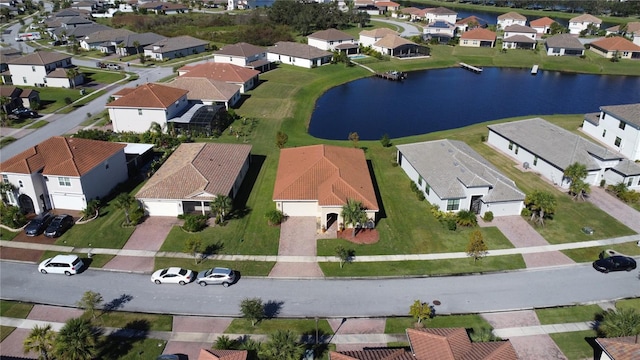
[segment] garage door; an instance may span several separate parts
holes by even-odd
[[[182,213],[179,203],[175,202],[170,202],[148,201],[143,201],[145,209],[149,216],[177,216]]]
[[[86,207],[86,203],[83,195],[73,194],[51,194],[52,206],[53,208],[58,209],[78,210],[82,210]]]
[[[283,202],[282,209],[283,213],[288,216],[317,216],[319,215],[318,211],[317,202]]]

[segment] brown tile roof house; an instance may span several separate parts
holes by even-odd
[[[596,338],[595,340],[602,350],[608,357],[608,359],[621,360],[635,360],[640,359],[640,343],[637,336],[630,336],[626,337],[606,338]],[[604,359],[606,357],[600,357],[600,359]]]
[[[590,43],[590,50],[609,58],[613,57],[617,53],[623,58],[636,59],[640,59],[640,47],[627,39],[619,36],[613,36]]]
[[[62,54],[57,52],[45,51],[38,51],[7,62],[8,64],[25,65],[46,65],[62,61],[66,59],[70,59],[72,57],[70,55]]]
[[[177,70],[181,77],[201,77],[236,85],[245,86],[246,83],[253,81],[257,83],[260,71],[239,66],[228,63],[223,63],[208,62],[195,65],[187,65]],[[250,89],[242,89],[245,91]]]
[[[361,149],[324,145],[303,146],[305,147],[281,149],[273,197],[274,201],[317,200],[319,206],[341,206],[347,203],[347,199],[351,198],[360,201],[367,210],[379,210],[379,208],[364,153]]]
[[[172,87],[188,91],[187,96],[187,100],[224,104],[227,109],[235,104],[240,96],[240,86],[235,84],[230,84],[223,81],[219,81],[203,77],[189,77],[181,76],[166,84]]]
[[[411,350],[399,349],[367,349],[360,351],[350,351],[330,352],[330,360],[428,360],[432,359],[445,360],[517,360],[517,356],[513,347],[509,341],[484,342],[472,343],[465,328],[425,328],[423,329],[406,329],[406,333],[409,340]]]
[[[509,12],[498,16],[497,19],[500,20],[510,19],[522,21],[526,21],[527,19],[526,17],[516,12]]]
[[[368,30],[364,30],[359,33],[360,36],[364,36],[374,38],[382,38],[388,35],[399,35],[398,32],[392,30],[388,28],[376,28],[378,29]]]
[[[519,25],[517,24],[513,24],[515,25],[510,25],[504,28],[505,33],[508,32],[528,33],[532,34],[536,33],[536,30],[528,26]]]
[[[332,28],[324,30],[318,31],[308,35],[308,38],[317,39],[327,41],[349,40],[353,40],[354,38],[353,36],[342,31]]]
[[[122,107],[143,108],[166,109],[189,92],[186,90],[158,84],[151,83],[142,85],[138,87],[130,89],[123,89],[113,94],[114,96],[122,96],[107,104],[106,107]]]
[[[374,46],[383,48],[388,49],[395,49],[404,46],[409,45],[413,45],[417,46],[417,44],[407,39],[401,37],[397,35],[388,35],[374,43]]]
[[[333,56],[331,52],[325,51],[306,44],[291,42],[279,41],[275,45],[268,48],[267,52],[280,55],[290,56],[298,58],[307,59],[315,59],[329,56]]]
[[[496,39],[496,33],[492,31],[482,28],[477,28],[472,30],[467,31],[460,36],[460,40],[477,40],[490,41],[494,42]]]
[[[59,136],[54,136],[1,163],[0,168],[2,172],[10,173],[31,174],[37,172],[48,175],[71,176],[75,177],[84,175],[119,151],[123,150],[126,145],[124,144],[77,138],[67,138]]]
[[[533,28],[538,27],[542,27],[549,26],[554,23],[557,22],[552,19],[548,17],[544,17],[532,21],[530,22],[530,26]]]
[[[601,24],[602,20],[592,15],[588,14],[583,14],[576,17],[570,19],[569,22],[573,22],[580,23],[588,22],[596,24]]]
[[[163,199],[165,203],[176,204],[174,212],[180,207],[180,211],[187,211],[185,202],[208,202],[215,199],[218,194],[234,197],[248,168],[251,146],[247,144],[191,143],[182,143],[138,192],[135,196],[143,202],[150,215],[158,215],[158,210],[154,207],[156,202]],[[176,215],[175,212],[168,215]]]
[[[245,350],[221,350],[213,349],[209,350],[205,349],[201,349],[197,360],[246,360],[249,353]]]
[[[636,34],[640,35],[640,21],[636,21],[634,22],[628,22],[624,31],[627,34]],[[617,25],[606,29],[607,32],[611,32],[616,33],[620,32],[621,25]]]

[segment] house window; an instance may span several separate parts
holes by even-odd
[[[515,153],[516,154],[518,154],[519,148],[518,144],[517,146],[516,144]]]
[[[455,211],[459,210],[460,202],[460,200],[458,199],[449,199],[447,202],[447,211]]]
[[[36,70],[35,66],[32,66],[32,72],[35,72]]]
[[[23,83],[27,84],[25,83],[27,83],[27,78],[25,77],[23,77]]]
[[[142,115],[142,111],[143,113],[142,109],[138,109],[138,115]]]
[[[463,40],[463,44],[466,45],[468,44],[468,40]]]
[[[2,182],[5,183],[9,183],[8,176],[5,174],[3,174],[2,177]]]
[[[623,140],[619,137],[616,137],[615,141],[614,143],[616,147],[620,147],[621,145],[621,141]]]
[[[430,187],[428,183],[425,185],[425,192],[428,196],[430,192]]]
[[[633,179],[632,177],[628,179],[627,186],[630,187],[631,187],[633,183]]]
[[[422,184],[423,178],[420,176],[419,175],[418,181],[418,185],[421,186]]]
[[[623,130],[625,129],[626,125],[626,123],[622,121],[619,121],[619,128]]]
[[[629,52],[628,51],[624,51],[623,53],[623,57],[629,57]]]
[[[533,161],[533,165],[536,166],[537,166],[538,158],[539,157],[535,156]]]
[[[508,147],[509,150],[513,150],[513,144],[514,146],[513,142],[510,141]]]
[[[606,129],[604,129],[602,135],[603,139],[606,135]]]
[[[61,186],[70,187],[71,185],[70,178],[68,177],[58,177],[59,185]]]

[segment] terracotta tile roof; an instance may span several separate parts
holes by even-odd
[[[160,168],[136,194],[136,198],[145,199],[192,199],[211,200],[218,194],[229,195],[240,171],[251,151],[251,144],[189,143],[182,143]]]
[[[375,4],[376,6],[381,7],[399,7],[400,5],[400,4],[395,2],[389,1],[376,1]]]
[[[635,360],[640,359],[640,343],[637,336],[630,336],[628,337],[606,338],[597,338],[595,339],[602,349],[611,359],[620,360]]]
[[[271,53],[283,55],[296,57],[304,59],[315,59],[330,56],[334,55],[330,52],[322,50],[306,44],[297,43],[293,42],[289,42],[279,41],[275,45],[268,48],[267,51]]]
[[[55,52],[45,51],[38,51],[33,53],[26,55],[16,59],[7,61],[8,64],[25,65],[45,65],[68,59],[71,57],[68,55]]]
[[[552,19],[548,17],[544,17],[542,18],[541,18],[531,21],[530,24],[531,27],[542,27],[549,26],[554,23],[557,22]]]
[[[308,38],[318,39],[327,41],[348,40],[353,40],[354,37],[342,31],[332,28],[324,30],[315,32],[312,34],[308,35]]]
[[[598,24],[602,24],[602,20],[592,15],[588,14],[584,14],[570,19],[569,22],[579,22],[577,23],[588,22]]]
[[[360,36],[364,36],[374,38],[382,38],[388,35],[399,35],[398,32],[392,30],[388,28],[376,28],[378,29],[368,30],[364,30],[359,33]]]
[[[187,95],[187,99],[192,100],[207,100],[219,102],[226,102],[232,99],[240,90],[240,86],[235,84],[230,84],[223,81],[218,81],[203,77],[191,77],[181,76],[168,83],[166,85],[188,91]]]
[[[485,24],[487,22],[477,17],[472,15],[463,19],[456,21],[456,24],[459,25],[467,24],[471,23],[475,23],[479,25]]]
[[[209,350],[205,349],[201,349],[197,360],[246,360],[248,353],[246,350],[221,350],[213,349]]]
[[[155,53],[166,53],[181,50],[189,49],[195,47],[204,46],[208,45],[208,42],[187,35],[170,38],[166,38],[144,47],[145,50],[151,50]]]
[[[635,52],[640,51],[640,47],[627,39],[619,36],[615,36],[611,37],[605,38],[604,39],[593,42],[590,45],[594,47],[600,48],[607,51],[631,51]]]
[[[400,11],[405,14],[412,14],[416,12],[421,10],[421,9],[414,7],[407,7],[400,10]]]
[[[361,149],[324,145],[314,145],[296,148],[290,148],[281,150],[274,190],[273,200],[317,200],[320,206],[341,206],[346,204],[348,197],[362,202],[363,206],[370,210],[375,210],[379,209],[364,153]]]
[[[342,351],[338,352],[334,351],[330,351],[330,360],[416,360],[410,352],[404,349],[381,348],[379,349],[368,349],[357,351]]]
[[[126,145],[124,144],[76,138],[68,138],[57,136],[48,139],[35,146],[30,148],[0,164],[1,172],[28,174],[40,171],[46,175],[75,176],[82,176],[118,152],[123,150]]]
[[[461,35],[460,39],[479,40],[495,41],[496,37],[496,33],[492,31],[482,28],[477,28],[465,32]]]
[[[517,20],[526,21],[527,19],[526,17],[516,12],[510,12],[497,16],[498,20],[512,19]]]
[[[428,11],[426,12],[430,14],[443,15],[457,15],[457,12],[454,11],[444,7],[439,7],[435,8],[432,8]]]
[[[137,87],[125,94],[121,97],[107,104],[106,107],[125,107],[166,109],[185,95],[188,91],[186,90],[153,83],[149,83]],[[113,95],[119,95],[119,92]]]
[[[250,44],[243,42],[225,46],[219,50],[214,52],[214,54],[219,55],[225,55],[242,57],[247,58],[266,52],[265,48]]]
[[[628,34],[639,34],[640,36],[640,22],[635,21],[637,22],[629,22],[626,24],[626,28],[625,32]],[[619,32],[622,25],[617,25],[606,29],[607,31],[612,32]]]
[[[67,78],[67,74],[65,69],[63,68],[57,68],[47,73],[47,77],[50,78]]]
[[[180,76],[189,77],[201,77],[224,82],[244,83],[259,75],[261,73],[257,70],[251,69],[227,63],[206,62],[201,64],[193,65],[188,65],[178,69],[178,72],[182,72],[186,71],[186,73]]]
[[[126,95],[136,90],[138,88],[123,88],[112,94],[112,96],[117,97],[121,97]]]
[[[465,328],[425,328],[423,329],[408,329],[406,330],[409,341],[416,360],[436,359],[443,360],[516,360],[517,356],[513,347],[509,341],[492,342],[484,343],[471,343]]]
[[[381,47],[389,49],[394,49],[404,45],[417,45],[417,44],[407,39],[401,37],[397,35],[388,35],[374,43],[374,47],[375,46]]]

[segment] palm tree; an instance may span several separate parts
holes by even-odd
[[[31,351],[39,353],[38,360],[49,360],[53,349],[55,338],[55,333],[52,329],[50,324],[48,324],[42,327],[37,325],[33,328],[23,343],[23,349],[25,354]]]
[[[127,225],[131,223],[129,211],[135,202],[136,201],[134,197],[128,193],[121,193],[115,198],[114,203],[116,208],[124,210],[126,223]]]
[[[212,210],[214,212],[216,219],[216,223],[224,221],[224,220],[228,214],[232,209],[232,202],[231,198],[225,195],[218,194],[211,204]]]
[[[66,322],[58,334],[55,347],[56,358],[66,360],[89,360],[93,359],[95,351],[97,339],[96,333],[89,320],[78,318],[72,318]]]
[[[544,218],[554,213],[557,205],[557,202],[554,196],[550,193],[542,191],[535,191],[525,197],[525,203],[527,207],[531,210],[531,220],[540,224],[544,226]]]
[[[234,350],[238,348],[238,342],[234,339],[232,339],[225,335],[222,335],[218,336],[213,346],[212,347],[213,349],[224,350]]]
[[[584,182],[588,174],[586,166],[577,162],[567,167],[564,171],[563,175],[565,180],[570,182],[569,192],[572,194],[574,199],[580,199],[584,200],[583,193],[589,193],[590,189],[588,184]]]
[[[140,45],[139,41],[135,40],[137,41],[134,41],[132,45],[136,48],[136,55],[139,55],[139,49]]]
[[[640,313],[633,308],[624,308],[620,309],[611,309],[605,312],[601,321],[598,326],[598,331],[602,333],[607,337],[619,337],[640,335]]]
[[[260,352],[260,358],[264,358],[268,360],[298,360],[302,357],[304,350],[301,344],[298,343],[298,336],[294,334],[292,330],[278,330],[274,333],[270,334],[268,342],[264,343],[261,351]]]
[[[353,232],[352,236],[355,236],[356,224],[360,223],[360,224],[364,223],[367,219],[366,213],[363,208],[362,203],[354,199],[347,199],[347,203],[343,206],[341,214],[345,225],[353,224]]]
[[[70,80],[72,85],[71,86],[73,89],[76,86],[75,79],[79,74],[78,70],[77,70],[74,68],[70,68],[65,70],[67,78]]]

